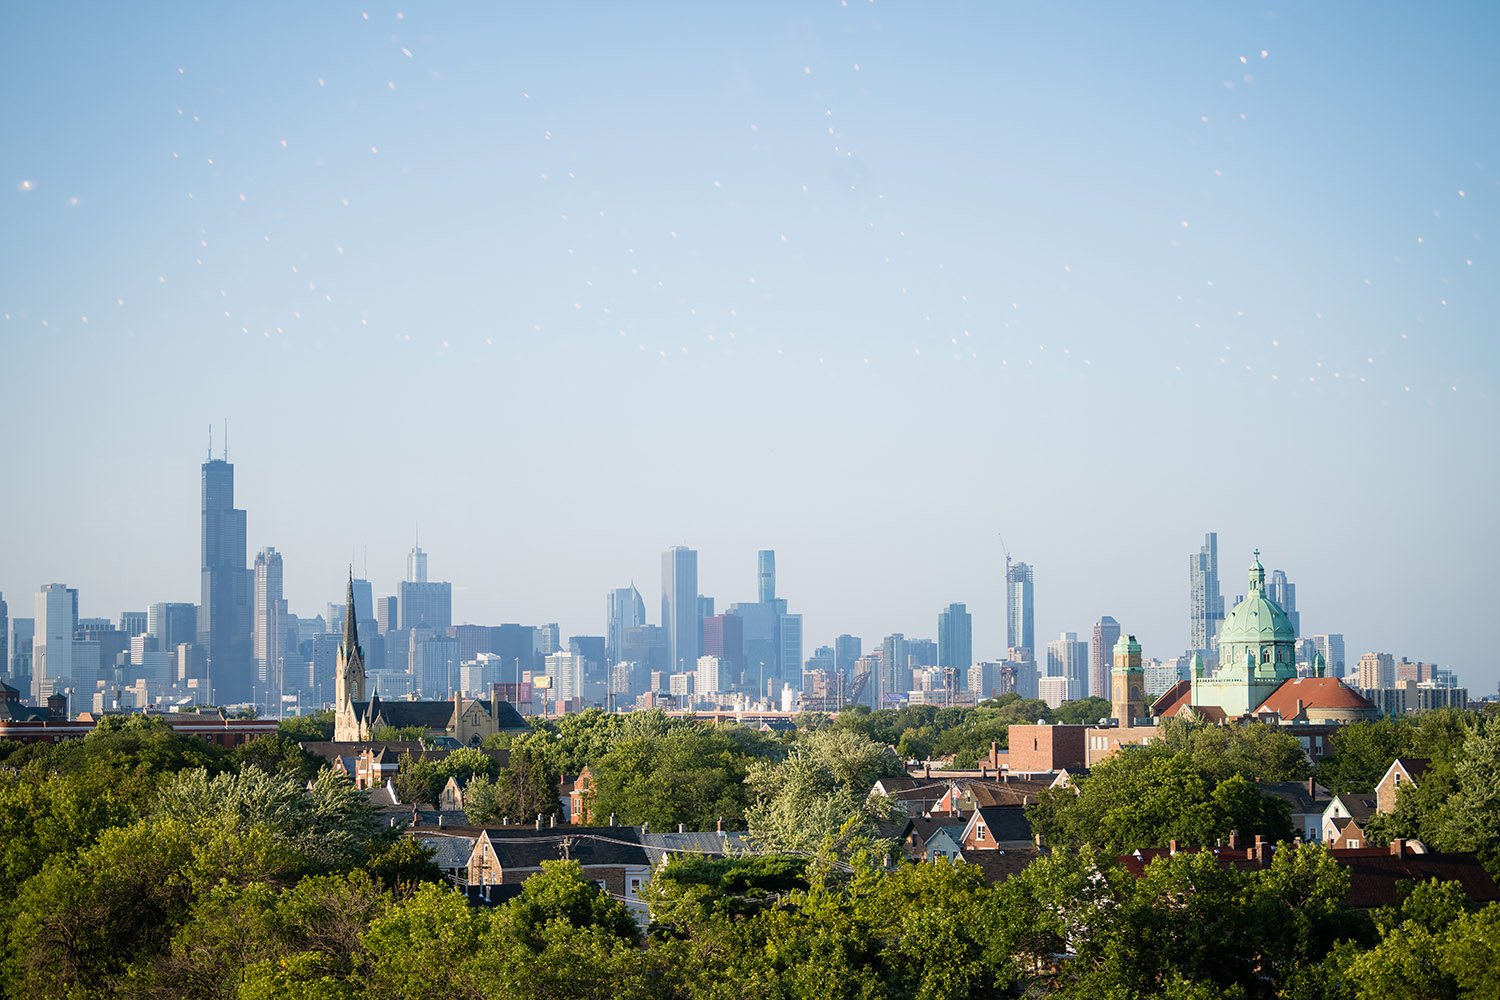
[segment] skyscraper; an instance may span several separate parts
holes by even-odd
[[[11,683],[19,690],[28,692],[32,691],[33,657],[33,647],[36,623],[34,618],[24,617],[16,617],[11,620],[11,658],[8,667],[10,671]]]
[[[400,628],[405,629],[424,627],[442,632],[452,625],[452,584],[448,582],[402,581],[399,585]]]
[[[953,603],[941,612],[938,619],[938,666],[956,668],[959,687],[966,687],[965,672],[972,663],[972,619],[963,603]]]
[[[1282,609],[1291,623],[1296,634],[1301,637],[1300,616],[1296,609],[1296,585],[1289,582],[1287,575],[1284,571],[1278,569],[1271,572],[1267,587],[1268,597]]]
[[[283,670],[286,656],[287,603],[283,596],[283,557],[273,548],[267,547],[257,553],[253,567],[253,651],[256,667],[256,679],[262,704],[273,705],[284,690]]]
[[[700,654],[699,643],[697,565],[697,551],[681,546],[675,546],[662,554],[662,626],[666,631],[668,640],[669,670],[674,673],[692,670]]]
[[[624,637],[626,630],[646,624],[644,603],[633,583],[628,587],[615,589],[609,592],[607,599],[606,655],[611,666],[623,660]]]
[[[1216,651],[1219,631],[1225,616],[1224,600],[1219,583],[1216,533],[1206,533],[1204,544],[1198,553],[1190,556],[1190,650],[1202,653],[1207,660]]]
[[[1313,635],[1312,639],[1316,651],[1323,656],[1327,676],[1341,678],[1346,675],[1345,641],[1343,633]]]
[[[798,613],[786,613],[780,615],[778,620],[779,642],[779,657],[782,683],[800,691],[802,687],[802,652],[803,648],[802,635],[802,615]]]
[[[1089,647],[1087,642],[1079,641],[1075,632],[1063,632],[1058,639],[1047,643],[1047,677],[1066,677],[1068,681],[1066,698],[1073,699],[1084,697],[1087,693],[1089,662]]]
[[[414,545],[408,556],[406,582],[415,583],[428,583],[428,556],[418,545]]]
[[[147,634],[154,638],[158,649],[175,655],[178,645],[196,642],[198,609],[194,604],[183,602],[160,602],[147,606]]]
[[[8,606],[5,601],[2,594],[0,594],[0,676],[10,672],[11,666],[9,651],[9,641],[10,629],[8,611]]]
[[[73,656],[73,642],[78,619],[78,591],[57,582],[40,587],[34,602],[36,630],[33,646],[32,695],[39,705],[49,696],[74,683]],[[92,689],[94,679],[89,677],[88,686]]]
[[[1103,616],[1093,626],[1088,683],[1088,688],[1081,696],[1111,697],[1110,693],[1115,644],[1121,636],[1120,624],[1111,616]]]
[[[835,640],[835,668],[848,679],[852,679],[854,664],[862,656],[862,641],[859,637],[848,634],[841,634]]]
[[[907,644],[904,634],[896,633],[884,637],[881,649],[881,699],[886,702],[894,701],[896,695],[903,695],[911,690],[911,672],[908,660]]]
[[[246,564],[246,511],[234,507],[234,467],[225,460],[211,459],[202,465],[202,492],[201,597],[198,619],[198,642],[206,651],[209,676],[218,700],[227,704],[249,700],[254,674],[251,639],[251,573]]]
[[[763,603],[768,603],[775,600],[775,555],[774,550],[759,550],[758,555],[758,602]]]
[[[1028,658],[1034,658],[1035,652],[1033,569],[1025,562],[1009,565],[1007,585],[1007,636],[1008,648],[1012,650],[1025,650]]]

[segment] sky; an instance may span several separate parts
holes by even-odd
[[[457,621],[560,623],[563,635],[603,633],[606,590],[634,581],[658,621],[661,550],[682,543],[699,550],[700,589],[721,604],[755,599],[755,550],[777,550],[780,595],[805,616],[805,654],[837,635],[935,637],[938,611],[957,600],[973,614],[976,659],[1004,654],[1003,553],[1034,565],[1039,638],[1115,616],[1156,657],[1187,646],[1188,555],[1217,530],[1226,599],[1242,593],[1253,548],[1295,582],[1304,633],[1344,632],[1351,661],[1368,649],[1453,666],[1477,696],[1500,683],[1485,613],[1500,536],[1495,517],[1500,201],[1500,9],[1493,5],[821,2],[489,4],[6,5],[0,67],[0,592],[21,617],[44,582],[76,585],[86,617],[199,596],[199,465],[227,432],[251,546],[280,550],[292,613],[312,616],[340,597],[348,565],[392,593],[417,530],[434,578],[453,580]]]

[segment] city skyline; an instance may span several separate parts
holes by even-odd
[[[1111,615],[1154,656],[1184,648],[1184,556],[1217,530],[1223,579],[1233,588],[1255,546],[1295,584],[1304,634],[1345,634],[1349,665],[1371,648],[1450,664],[1486,692],[1500,677],[1476,620],[1500,534],[1485,505],[1500,489],[1500,466],[1475,438],[1500,420],[1494,235],[1500,215],[1495,6],[1155,9],[967,4],[768,4],[748,13],[662,4],[573,8],[156,8],[151,17],[62,3],[9,9],[7,27],[26,42],[3,67],[0,218],[13,263],[0,278],[7,470],[0,487],[0,585],[15,620],[42,583],[79,587],[87,615],[200,599],[194,492],[205,423],[229,419],[248,553],[273,545],[286,559],[285,599],[302,614],[336,601],[349,564],[384,590],[401,577],[417,523],[457,620],[556,621],[600,634],[602,595],[634,578],[654,606],[661,550],[682,543],[700,552],[700,590],[724,606],[756,598],[754,557],[775,547],[782,592],[803,615],[804,653],[839,634],[927,636],[947,603],[968,605],[976,658],[1004,652],[1003,546],[1036,569],[1035,642]]]
[[[243,579],[249,626],[243,639],[252,658],[242,667],[243,685],[265,685],[271,666],[264,658],[263,648],[276,642],[268,634],[269,619],[290,614],[305,621],[318,615],[318,603],[299,609],[313,613],[300,616],[287,599],[278,596],[284,591],[282,553],[273,546],[261,546],[253,562],[237,575],[233,555],[223,556],[221,538],[227,539],[228,549],[242,544],[250,514],[245,508],[234,508],[235,467],[224,458],[210,457],[202,469],[204,587],[209,587],[210,579],[222,575],[233,585]],[[696,644],[692,661],[683,658],[683,670],[692,670],[701,648],[705,606],[711,610],[716,602],[728,613],[738,615],[750,614],[753,621],[757,605],[769,606],[776,621],[774,634],[768,637],[775,651],[762,654],[775,661],[767,664],[763,681],[796,683],[784,673],[781,630],[790,619],[797,631],[791,649],[804,649],[800,614],[787,614],[787,600],[777,597],[775,549],[756,549],[755,591],[758,602],[734,602],[738,589],[726,594],[696,594],[690,602],[686,594],[698,580],[699,566],[697,550],[675,545],[661,553],[662,620],[654,623],[666,632],[671,596],[679,589],[671,581],[679,568],[682,572],[681,600],[688,610],[681,625],[685,641]],[[427,581],[427,554],[418,544],[407,551],[402,564],[403,570],[393,589],[407,600],[380,592],[380,601],[396,601],[406,629],[420,626],[437,631],[437,641],[443,642],[442,630],[453,624],[493,625],[505,621],[519,622],[532,621],[535,627],[558,631],[558,636],[597,635],[607,644],[614,633],[610,616],[614,607],[621,606],[624,620],[619,634],[633,625],[651,622],[635,585],[608,590],[605,612],[600,623],[589,621],[581,625],[548,622],[548,614],[536,619],[505,613],[489,618],[454,616],[451,596],[455,588],[453,583]],[[72,620],[111,620],[126,614],[164,615],[166,607],[179,607],[191,612],[194,605],[155,601],[146,602],[147,611],[136,610],[139,603],[97,614],[99,609],[80,597],[80,587],[53,583],[40,586],[32,594],[39,605],[49,586],[69,596]],[[973,624],[964,602],[956,602],[939,609],[937,627],[925,633],[920,627],[908,634],[878,627],[868,633],[877,647],[895,638],[899,643],[928,642],[938,649],[944,640],[944,619],[952,613],[963,617],[961,645],[972,645]],[[1015,606],[1034,612],[1036,601],[1033,583],[1033,567],[1023,562],[1012,562],[1008,571],[1013,584],[1005,589],[1004,631],[1008,640]],[[1077,687],[1095,695],[1100,626],[1104,624],[1111,635],[1123,626],[1106,614],[1093,624],[1080,646],[1082,658]],[[1217,532],[1208,532],[1199,553],[1192,555],[1185,584],[1192,608],[1203,605],[1196,592],[1206,577],[1219,587],[1217,573],[1203,573],[1210,565],[1217,569]],[[1422,650],[1371,647],[1368,651],[1390,656],[1437,660],[1481,691],[1483,672],[1452,661],[1442,661]],[[362,618],[374,626],[373,602],[380,586],[369,579],[351,577],[350,584],[358,602],[372,612]],[[346,605],[326,602],[326,635],[333,635],[334,621],[343,619]],[[1178,650],[1165,646],[1148,649],[1150,657],[1170,659],[1193,651],[1191,644]],[[1042,644],[1047,647],[1032,657],[1043,675],[1051,667],[1049,661],[1057,656],[1049,650],[1055,640]],[[1326,635],[1298,632],[1299,639],[1312,643],[1329,659],[1336,659],[1326,647]],[[971,662],[1004,660],[1006,652],[971,649]],[[1275,585],[1296,592],[1284,571],[1274,570],[1271,574]],[[227,690],[239,692],[242,685],[231,673]],[[1195,627],[1191,613],[1184,628],[1190,638]],[[697,620],[699,632],[690,638],[686,635],[693,620]],[[197,628],[202,632],[205,617],[199,607]],[[1059,634],[1073,640],[1074,630],[1060,629]],[[215,689],[220,689],[226,678],[221,676],[214,679]],[[45,651],[45,634],[35,648]],[[1345,633],[1337,632],[1342,652]],[[831,631],[825,640],[831,644],[836,639]],[[155,636],[160,629],[154,624],[149,631]],[[628,594],[631,609],[623,609]],[[1288,617],[1299,615],[1294,606]],[[821,637],[810,645],[823,645]],[[841,629],[839,638],[850,633]],[[1220,604],[1235,602],[1221,598]],[[437,618],[427,613],[434,608]],[[799,657],[799,668],[806,657]],[[1023,609],[1020,619],[1028,617]]]

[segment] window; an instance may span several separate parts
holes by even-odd
[[[976,840],[983,842],[986,838],[986,830],[984,824],[979,824],[976,828]]]
[[[631,878],[629,881],[629,890],[631,895],[635,896],[639,895],[641,888],[641,878]]]

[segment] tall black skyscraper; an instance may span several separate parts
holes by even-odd
[[[198,613],[198,642],[205,652],[215,699],[222,704],[249,701],[253,696],[254,669],[251,640],[251,571],[247,566],[246,511],[234,508],[234,467],[225,460],[210,459],[202,467],[201,601]]]

